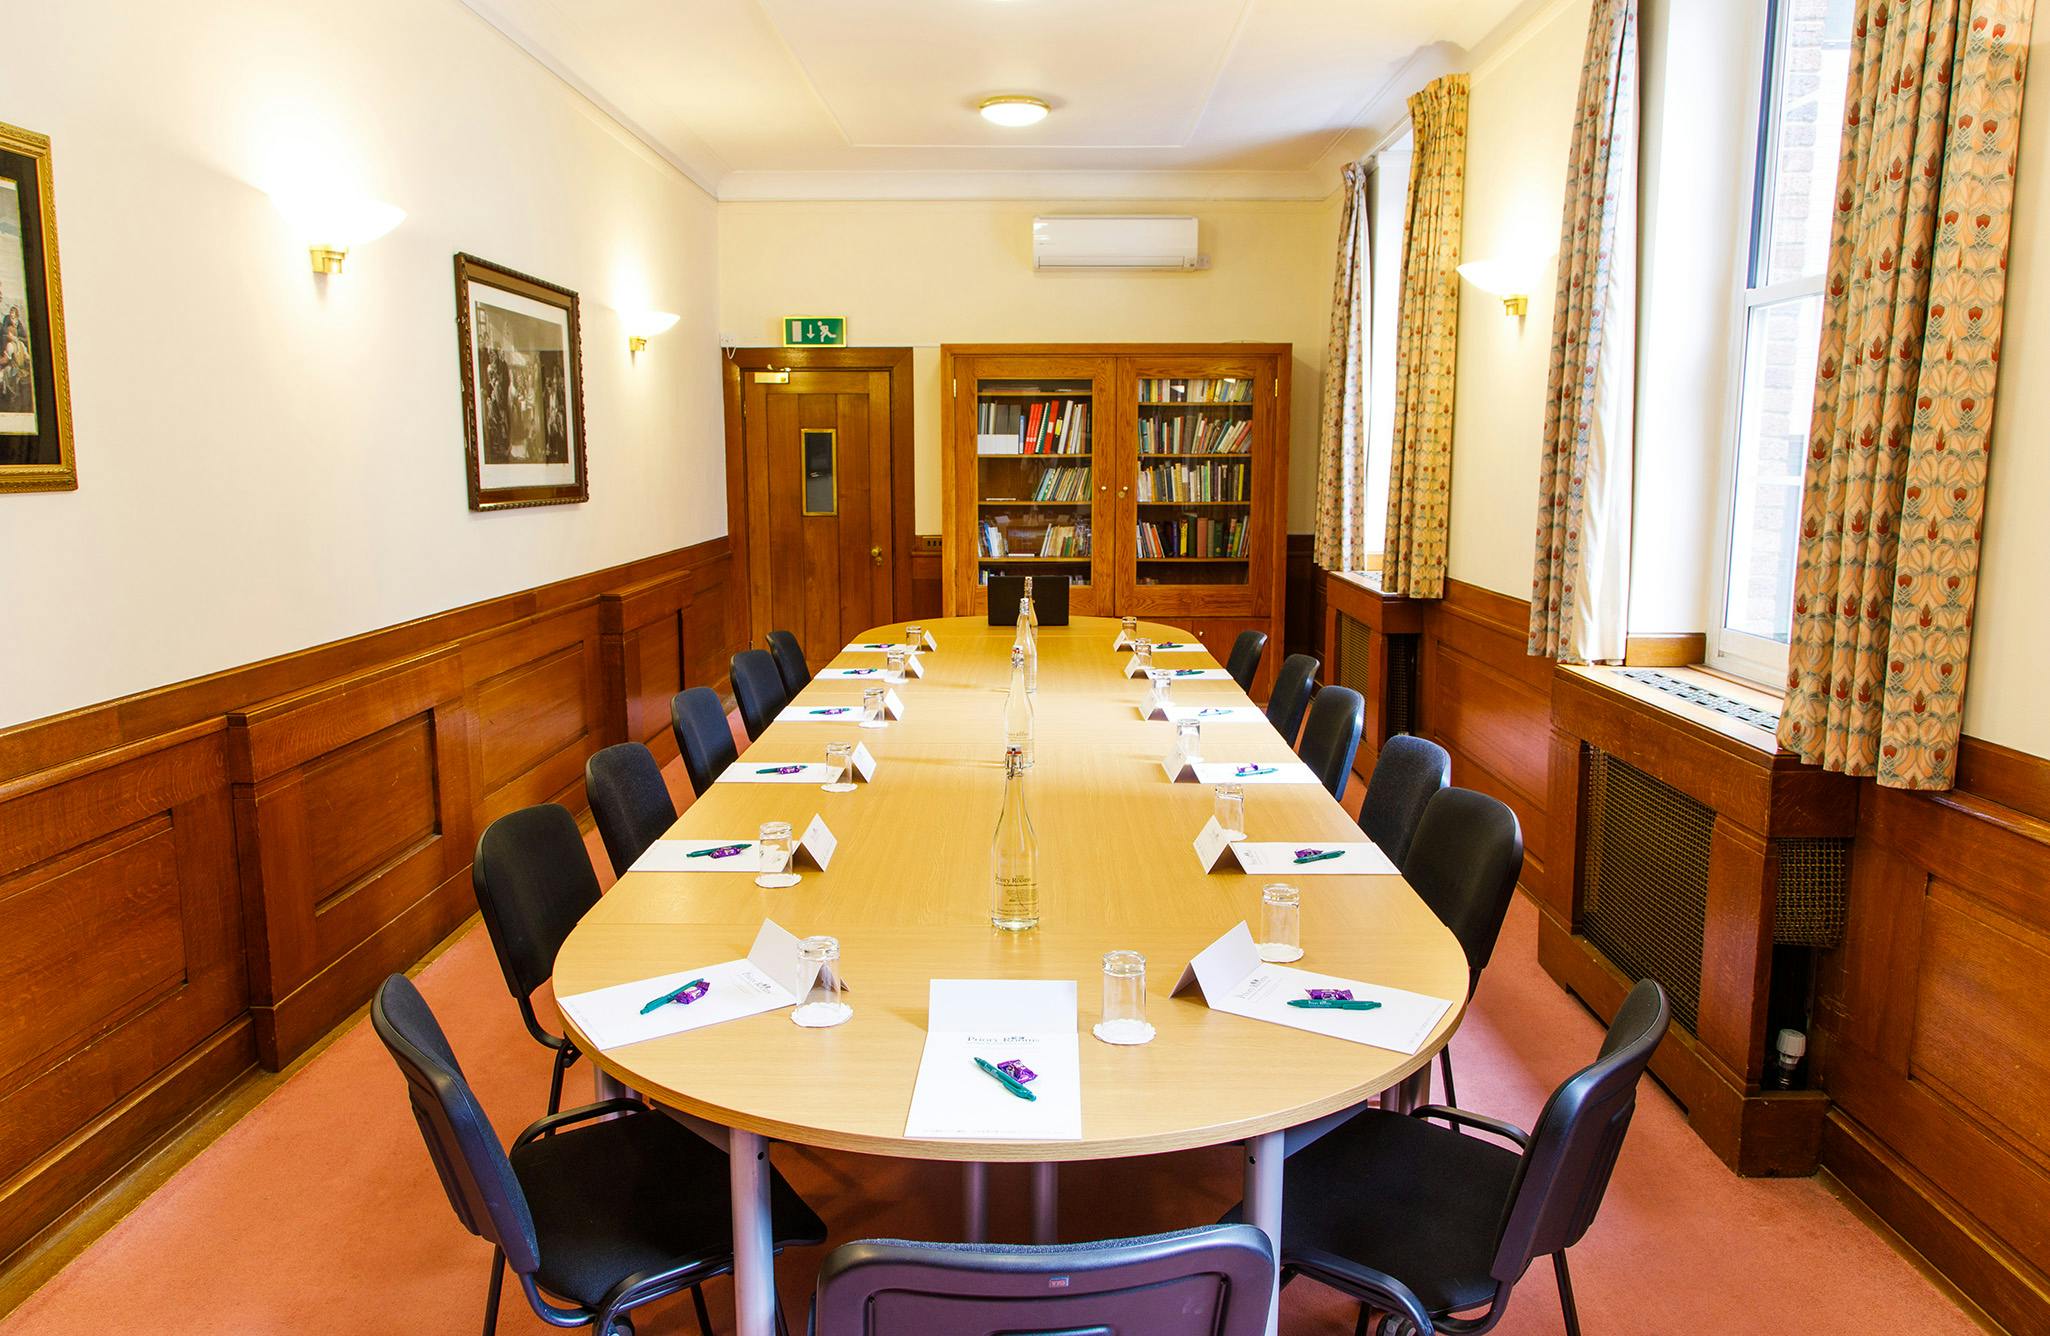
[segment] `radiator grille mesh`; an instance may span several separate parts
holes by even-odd
[[[1832,838],[1789,838],[1774,841],[1779,860],[1774,938],[1778,944],[1831,949],[1839,945],[1846,920],[1850,840]]]
[[[1410,634],[1379,637],[1379,651],[1386,656],[1385,728],[1390,735],[1415,732],[1417,636]],[[1371,698],[1370,654],[1375,652],[1376,642],[1372,627],[1341,612],[1336,616],[1336,639],[1333,681]]]
[[[1587,939],[1630,977],[1653,977],[1668,991],[1675,1019],[1691,1031],[1697,1026],[1713,810],[1600,750],[1590,748],[1584,772],[1584,880],[1580,929]]]
[[[1354,618],[1340,612],[1336,619],[1336,648],[1332,682],[1359,692],[1369,698],[1370,658],[1373,635],[1370,627]]]
[[[1414,635],[1384,637],[1388,655],[1388,698],[1386,704],[1389,733],[1414,733],[1416,729],[1416,692],[1418,637]]]

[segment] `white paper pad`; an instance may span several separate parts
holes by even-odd
[[[909,1138],[964,1141],[1038,1141],[1079,1140],[1082,1134],[1076,983],[1071,980],[935,980],[930,981],[928,1031],[904,1132]],[[1038,1098],[1030,1102],[1014,1095],[974,1064],[978,1056],[995,1065],[1016,1058],[1038,1075],[1028,1086]]]
[[[1151,671],[1168,671],[1171,681],[1179,682],[1190,681],[1230,681],[1234,680],[1225,668],[1173,668],[1157,664],[1150,669],[1140,667],[1134,659],[1127,659],[1123,674],[1129,678],[1144,678]]]
[[[858,703],[844,705],[822,706],[788,706],[776,716],[775,722],[860,723],[862,716],[862,706]]]
[[[802,763],[780,762],[756,763],[747,757],[728,766],[717,782],[736,783],[783,783],[815,785],[832,782],[838,777],[836,767],[821,763]]]
[[[814,674],[816,679],[831,680],[862,679],[873,679],[879,682],[883,679],[885,670],[882,666],[854,668],[826,668]]]
[[[910,652],[915,648],[907,643],[889,642],[857,642],[846,645],[844,653],[866,653],[871,652],[884,653],[894,650]]]
[[[1207,647],[1198,642],[1163,641],[1154,643],[1153,648],[1154,653],[1168,652],[1172,653],[1183,652],[1207,652]]]
[[[754,839],[656,840],[629,869],[635,872],[738,872],[755,873],[760,871],[758,844]],[[690,856],[697,851],[723,848],[735,845],[745,845],[739,852],[726,857]]]
[[[1237,841],[1231,847],[1231,853],[1244,871],[1257,875],[1395,875],[1399,871],[1386,854],[1370,841],[1337,842],[1306,840],[1297,842],[1261,842]],[[1325,852],[1339,851],[1339,857],[1297,862],[1298,854],[1306,850]]]
[[[1207,784],[1236,783],[1244,785],[1267,784],[1320,784],[1321,780],[1309,766],[1299,762],[1253,763],[1199,761],[1189,767],[1194,781]]]
[[[1205,725],[1267,723],[1266,714],[1255,706],[1204,706],[1174,705],[1163,707],[1150,699],[1138,706],[1143,717],[1150,719],[1164,719],[1174,722],[1195,720]]]
[[[557,999],[559,1006],[598,1049],[605,1050],[704,1027],[792,1005],[810,988],[812,979],[795,936],[766,918],[746,958],[692,970],[685,970]],[[640,1011],[647,1003],[700,977],[711,985],[705,995],[690,1004],[668,1004],[644,1015]]]
[[[1171,993],[1178,994],[1197,986],[1210,1009],[1407,1054],[1414,1055],[1453,1002],[1294,967],[1261,962],[1249,929],[1243,921],[1202,952],[1186,967]],[[1304,1009],[1287,1006],[1288,1000],[1306,997],[1309,988],[1349,988],[1356,1000],[1380,1002],[1380,1007],[1370,1011]]]

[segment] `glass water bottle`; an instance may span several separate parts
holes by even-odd
[[[1038,926],[1040,911],[1036,837],[1025,805],[1025,762],[1019,749],[1014,746],[1006,749],[1005,766],[1006,783],[1002,809],[995,833],[992,850],[991,920],[994,927],[1008,931],[1023,931]]]
[[[1025,666],[1025,688],[1028,693],[1036,692],[1037,665],[1036,632],[1029,596],[1021,598],[1014,642],[1014,646],[1023,651]]]
[[[1039,625],[1036,614],[1036,605],[1034,601],[1034,583],[1032,575],[1023,576],[1022,593],[1023,611],[1025,612],[1029,625],[1035,636]]]
[[[1005,747],[1020,752],[1023,767],[1029,769],[1033,766],[1035,725],[1034,710],[1030,699],[1025,651],[1015,645],[1012,652],[1012,675],[1005,708]]]

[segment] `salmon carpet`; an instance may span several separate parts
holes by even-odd
[[[396,1071],[365,1020],[349,1030],[0,1323],[3,1336],[144,1333],[167,1336],[273,1333],[471,1332],[479,1329],[491,1248],[459,1227],[430,1166]],[[1649,1333],[1978,1333],[1981,1329],[1816,1180],[1743,1180],[1731,1174],[1689,1130],[1678,1107],[1649,1079],[1601,1216],[1570,1257],[1583,1325],[1589,1336]],[[1593,1057],[1602,1027],[1536,965],[1536,911],[1519,897],[1455,1048],[1462,1104],[1528,1127],[1552,1086]],[[780,1146],[774,1160],[832,1229],[828,1247],[789,1252],[778,1265],[784,1305],[800,1332],[815,1270],[829,1247],[859,1237],[958,1238],[959,1168]],[[480,923],[417,976],[504,1139],[544,1110],[549,1056],[525,1035]],[[1071,1166],[1062,1171],[1061,1237],[1072,1240],[1140,1233],[1212,1221],[1239,1199],[1241,1156],[1229,1147],[1146,1160]],[[1357,1309],[1310,1281],[1283,1292],[1284,1332],[1350,1334]],[[1520,1284],[1499,1331],[1515,1336],[1563,1331],[1552,1271],[1540,1264]],[[1020,1239],[1030,1213],[1024,1169],[992,1170],[992,1231]],[[695,1332],[687,1300],[644,1310],[636,1323],[643,1334]],[[499,1330],[548,1332],[509,1283]],[[730,1294],[724,1281],[706,1286],[717,1328],[732,1331]],[[569,1101],[589,1097],[589,1064],[572,1071]]]

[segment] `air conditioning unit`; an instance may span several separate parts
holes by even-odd
[[[1198,222],[1193,216],[1121,215],[1037,216],[1033,221],[1033,261],[1035,270],[1092,269],[1140,269],[1191,270],[1203,268],[1205,261],[1198,251]]]

